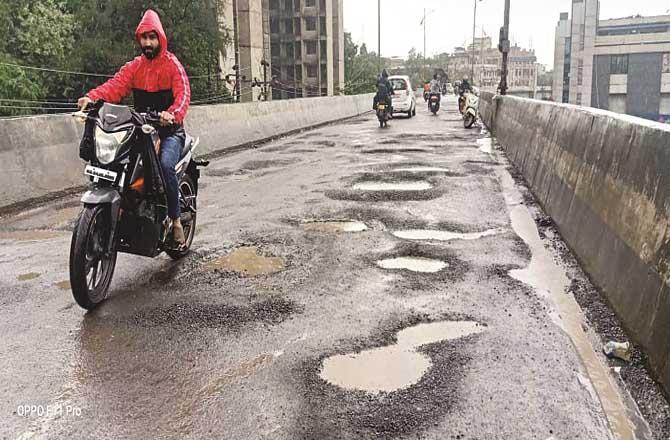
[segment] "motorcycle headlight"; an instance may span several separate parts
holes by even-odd
[[[119,147],[124,143],[130,132],[129,130],[121,131],[110,133],[105,132],[101,128],[96,126],[95,135],[96,155],[100,163],[107,164],[113,162],[116,157]]]

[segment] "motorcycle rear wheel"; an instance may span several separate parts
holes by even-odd
[[[475,122],[475,118],[471,115],[469,114],[465,116],[464,121],[464,127],[467,129],[471,128]]]
[[[116,249],[108,253],[108,243],[111,233],[111,218],[108,207],[103,205],[95,205],[91,206],[85,206],[78,219],[74,229],[71,245],[69,262],[70,282],[73,295],[76,302],[84,309],[91,310],[95,308],[106,299],[116,264],[117,254]]]
[[[185,239],[185,245],[179,249],[166,249],[166,253],[174,260],[180,259],[186,256],[189,252],[195,235],[197,212],[197,200],[194,182],[188,174],[185,174],[180,183],[180,191],[186,202],[192,206],[194,212],[188,212],[183,210],[181,216]]]

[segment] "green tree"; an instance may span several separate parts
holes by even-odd
[[[366,45],[362,44],[360,47],[352,41],[351,33],[345,33],[345,44],[344,48],[345,56],[345,81],[344,94],[351,95],[368,93],[372,93],[376,91],[376,87],[377,79],[380,73],[379,68],[379,60],[376,52],[368,52]]]

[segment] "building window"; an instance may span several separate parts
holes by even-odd
[[[670,73],[670,53],[667,53],[663,55],[662,73]]]
[[[279,0],[270,0],[270,9],[275,10],[279,9]]]
[[[610,74],[628,74],[628,55],[614,55],[610,57]]]
[[[325,12],[326,10],[326,0],[320,0],[320,8],[321,12]]]
[[[577,93],[577,97],[576,104],[578,105],[582,105],[582,101],[583,97],[582,93]]]
[[[582,24],[580,28],[580,49],[583,50],[584,50],[585,46],[585,34],[586,36],[585,28],[585,24]]]
[[[309,64],[306,66],[307,70],[307,76],[310,78],[317,78],[318,73],[318,69],[316,65],[310,64]]]
[[[306,0],[305,2],[305,6],[308,7],[314,7],[316,4],[316,0]]]
[[[293,7],[292,0],[284,0],[284,9],[285,11],[289,11],[293,9]]]
[[[278,44],[271,44],[271,56],[274,57],[278,57],[281,55],[280,50],[280,45]]]
[[[270,22],[271,32],[276,34],[280,32],[280,24],[279,19],[276,18],[276,17],[272,17]]]
[[[286,19],[284,23],[284,32],[288,34],[293,34],[293,20],[289,18],[290,19]]]
[[[583,77],[584,67],[584,63],[583,59],[579,59],[581,60],[578,60],[577,79],[578,85],[583,85]]]
[[[297,82],[301,82],[302,80],[302,68],[301,66],[297,66],[295,73],[295,79]]]
[[[327,26],[326,17],[320,17],[320,35],[325,36],[327,32]]]
[[[317,52],[317,46],[316,41],[313,41],[309,40],[305,42],[306,50],[306,54],[309,55],[315,55]]]
[[[306,17],[305,20],[305,29],[308,31],[315,31],[316,29],[316,17]]]

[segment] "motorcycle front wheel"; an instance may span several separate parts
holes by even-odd
[[[475,117],[470,114],[467,114],[464,119],[464,127],[467,129],[471,128],[475,122]]]
[[[182,209],[181,219],[184,230],[185,242],[184,246],[179,249],[166,249],[166,253],[175,261],[184,257],[189,253],[194,237],[196,228],[197,208],[197,196],[194,183],[191,177],[186,173],[181,180],[179,186],[181,196],[184,203]]]
[[[108,241],[111,235],[111,218],[108,206],[102,205],[85,206],[78,219],[74,229],[71,245],[69,265],[71,289],[75,300],[82,308],[89,310],[93,309],[106,299],[111,282],[115,267],[117,255],[116,250],[108,252]]]

